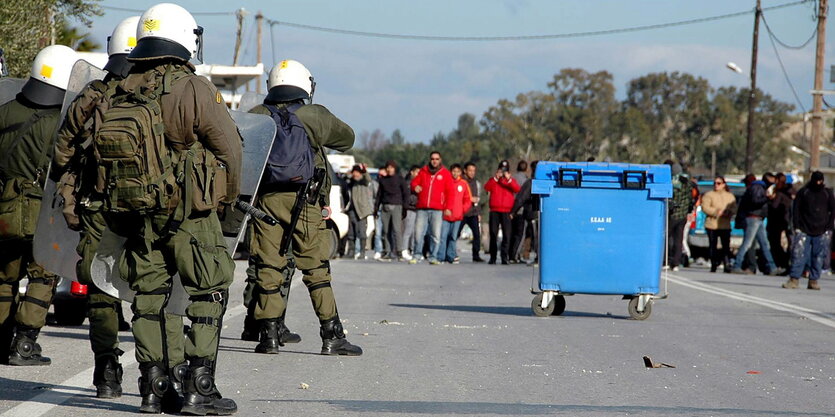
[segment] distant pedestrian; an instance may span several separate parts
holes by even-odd
[[[695,204],[692,191],[692,183],[682,169],[681,165],[670,160],[668,160],[664,163],[671,166],[673,190],[673,196],[670,201],[668,227],[668,265],[672,270],[677,271],[682,261],[684,230],[688,216],[693,211]]]
[[[418,198],[417,194],[413,190],[409,189],[410,193],[407,202],[404,202],[403,235],[403,243],[404,249],[407,249],[411,255],[403,258],[410,260],[416,254],[415,249],[416,243],[415,236],[416,216],[417,218],[416,206]],[[412,179],[416,177],[420,170],[420,166],[413,165],[404,179],[404,181],[408,187]]]
[[[348,241],[348,253],[353,255],[355,259],[366,259],[365,252],[367,248],[367,220],[373,213],[373,195],[371,189],[371,178],[364,167],[356,164],[352,169],[351,174],[351,178],[348,185],[348,194],[349,194],[347,211],[350,222]],[[359,250],[354,254],[355,243],[359,239]]]
[[[403,214],[403,204],[408,204],[408,200],[411,193],[403,177],[397,174],[397,164],[393,161],[388,161],[380,172],[386,172],[385,176],[380,176],[378,180],[379,186],[378,193],[375,200],[375,211],[380,213],[383,239],[387,241],[390,252],[383,257],[383,259],[410,259],[410,256],[403,246],[402,234]]]
[[[811,265],[809,269],[809,280],[807,288],[811,290],[821,290],[818,282],[824,262],[824,258],[829,255],[830,242],[833,225],[835,221],[835,199],[831,190],[827,189],[824,184],[824,176],[819,170],[812,173],[810,181],[799,191],[794,201],[793,214],[793,220],[794,232],[792,246],[792,258],[790,276],[789,280],[783,284],[783,288],[794,289],[798,287],[799,280],[807,264]]]
[[[489,220],[490,244],[490,257],[489,264],[495,264],[498,250],[498,239],[499,227],[502,232],[502,240],[500,253],[502,265],[508,264],[511,229],[510,213],[514,202],[514,196],[521,188],[509,171],[509,165],[507,160],[502,160],[493,177],[488,180],[484,187],[489,194],[489,205],[490,209]]]
[[[787,178],[782,172],[776,175],[776,183],[767,190],[767,196],[769,200],[766,229],[773,259],[777,267],[788,270],[790,258],[789,252],[785,249],[782,242],[784,233],[788,242],[792,242],[791,229],[791,209],[793,201],[791,184],[787,184]]]
[[[469,162],[464,166],[465,178],[468,183],[471,194],[471,200],[472,204],[469,210],[465,213],[462,225],[466,225],[471,230],[473,239],[472,242],[472,258],[474,263],[485,262],[480,256],[481,244],[481,214],[480,207],[481,183],[476,179],[477,167],[473,162]]]
[[[417,210],[416,231],[416,251],[410,263],[418,263],[424,251],[425,235],[429,235],[428,261],[431,265],[441,263],[434,257],[439,243],[443,218],[444,203],[451,178],[451,174],[442,164],[442,158],[440,152],[434,150],[430,155],[429,164],[425,165],[411,182],[410,187],[417,194],[418,198],[416,205]]]
[[[711,272],[716,272],[719,265],[723,265],[724,272],[731,272],[730,255],[731,220],[737,212],[736,198],[729,190],[724,177],[718,175],[714,180],[714,189],[703,195],[701,206],[705,215],[704,226],[708,235],[709,249],[709,256],[711,264]],[[721,242],[722,250],[718,249],[718,242]]]
[[[514,205],[511,211],[513,215],[512,221],[516,221],[516,217],[523,217],[527,226],[523,236],[525,239],[530,238],[530,246],[532,251],[539,253],[538,246],[538,238],[536,235],[537,230],[534,223],[537,218],[538,206],[538,199],[531,194],[532,178],[522,185],[514,200]],[[518,241],[514,239],[511,243],[511,253],[515,253],[515,251],[519,251],[523,242],[521,238]],[[533,174],[539,161],[533,161],[530,165],[532,174]],[[526,257],[530,254],[525,254]],[[536,260],[530,262],[536,262]]]
[[[511,235],[509,253],[509,259],[510,263],[516,263],[520,262],[520,253],[521,245],[527,230],[530,223],[523,215],[523,210],[521,207],[511,213]],[[528,181],[528,164],[524,159],[518,162],[516,171],[513,175],[514,180],[518,183],[520,187],[524,186]]]
[[[768,200],[764,181],[757,181],[753,175],[747,177],[746,191],[740,200],[736,223],[744,223],[744,238],[737,254],[733,268],[733,272],[740,273],[745,273],[742,267],[747,254],[755,240],[759,245],[767,264],[764,274],[768,275],[780,273],[772,257],[769,244],[763,223],[768,211]],[[756,259],[753,265],[748,266],[755,269]]]
[[[375,207],[373,212],[374,230],[373,247],[375,260],[380,260],[389,253],[388,241],[384,240],[382,230],[383,228],[379,210]],[[383,167],[379,167],[377,171],[378,172],[377,179],[375,179],[369,175],[371,182],[372,204],[374,204],[379,188],[379,179],[388,176]]]
[[[452,177],[452,181],[450,181],[444,206],[444,213],[439,245],[435,255],[436,259],[441,262],[458,263],[457,247],[458,233],[465,212],[468,211],[471,205],[471,195],[467,181],[462,178],[462,167],[458,164],[453,164],[450,169]]]

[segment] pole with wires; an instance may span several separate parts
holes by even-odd
[[[755,123],[755,117],[757,101],[756,90],[756,75],[758,48],[759,26],[760,18],[762,13],[761,0],[756,1],[755,18],[753,34],[751,66],[750,71],[750,88],[748,106],[747,135],[746,142],[745,165],[745,173],[749,173],[753,172],[754,147]]]
[[[823,100],[822,90],[823,86],[823,81],[824,65],[826,17],[828,10],[828,0],[819,0],[818,13],[817,39],[815,61],[815,71],[813,99],[811,139],[809,152],[810,154],[810,171],[814,171],[819,168],[820,160],[820,149],[823,121],[821,116]]]

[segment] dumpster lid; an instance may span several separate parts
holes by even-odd
[[[570,162],[562,162],[540,161],[537,166],[531,190],[532,194],[550,195],[555,188],[602,188],[632,190],[649,190],[649,198],[672,198],[671,168],[667,165],[633,164],[624,163]]]

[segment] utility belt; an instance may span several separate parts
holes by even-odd
[[[259,194],[277,193],[286,192],[291,192],[296,193],[304,188],[306,184],[268,184],[262,183],[258,190]]]

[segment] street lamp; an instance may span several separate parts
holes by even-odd
[[[728,62],[726,65],[727,68],[737,73],[742,74],[743,74],[743,71],[736,63],[732,62]]]

